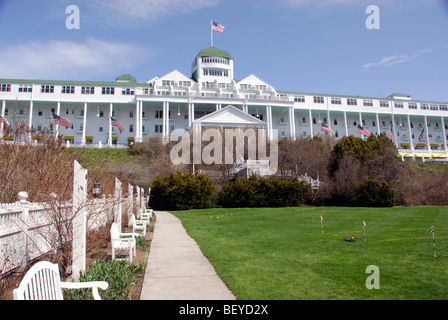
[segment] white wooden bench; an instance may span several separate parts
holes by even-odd
[[[112,255],[112,259],[116,259],[116,255],[119,255],[123,253],[127,254],[129,257],[129,261],[132,262],[133,256],[137,255],[136,254],[136,241],[135,237],[139,235],[135,233],[121,233],[118,224],[114,222],[111,227],[110,233],[111,235]],[[117,260],[121,260],[118,257]]]
[[[92,288],[92,293],[95,300],[102,300],[98,292],[98,287],[105,291],[108,287],[108,283],[103,281],[81,282],[61,282],[58,265],[47,261],[41,261],[31,267],[22,280],[18,288],[13,290],[14,300],[63,300],[63,294],[62,289],[79,289]]]

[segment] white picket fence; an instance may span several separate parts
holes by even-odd
[[[74,210],[73,201],[61,203],[56,199],[50,203],[28,203],[26,191],[19,193],[17,202],[9,204],[0,204],[0,274],[16,268],[23,268],[31,261],[56,249],[55,247],[63,243],[72,242],[72,250],[76,255],[85,257],[86,251],[85,241],[75,241],[73,236],[77,231],[82,230],[81,239],[85,239],[86,235],[89,231],[96,230],[111,222],[117,222],[121,225],[122,212],[127,213],[128,217],[135,212],[139,213],[145,206],[145,196],[142,188],[136,187],[137,193],[134,197],[134,186],[129,185],[126,197],[122,196],[121,182],[117,178],[115,195],[104,195],[98,199],[86,200],[82,208],[83,215],[80,220],[77,216],[79,211]],[[61,232],[58,227],[67,228],[69,225],[72,229]],[[73,266],[79,271],[83,271],[84,265]],[[61,235],[65,237],[60,239]]]

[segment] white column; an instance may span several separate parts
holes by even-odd
[[[396,134],[397,128],[395,124],[395,118],[393,112],[391,116],[392,122],[393,133],[394,137],[395,144],[398,148],[397,136]]]
[[[139,138],[140,136],[139,132],[140,124],[139,114],[140,106],[140,101],[137,100],[136,104],[135,119],[136,117],[135,127],[135,131],[134,138],[135,142],[139,142]]]
[[[2,117],[5,117],[6,103],[6,102],[4,99],[2,102],[2,108],[1,113]],[[4,124],[2,121],[0,124],[0,138],[3,138],[3,134]]]
[[[441,117],[442,123],[442,129],[444,140],[444,150],[447,151],[448,151],[447,142],[446,132],[444,118],[443,116]]]
[[[411,151],[414,151],[414,146],[412,136],[412,132],[410,119],[410,115],[408,113],[407,117],[408,123],[409,134],[410,142],[410,147]]]
[[[427,143],[428,151],[430,155],[431,153],[431,149],[429,135],[428,125],[427,120],[427,116],[424,117],[425,121],[425,128]]]
[[[376,114],[377,130],[377,134],[378,136],[382,133],[380,131],[380,127],[379,120],[380,122],[379,118],[379,114],[377,112]]]
[[[194,110],[195,108],[194,103],[189,102],[188,105],[188,114],[189,128],[191,127],[194,120],[194,115],[195,111]]]
[[[113,114],[113,104],[111,103],[110,102],[109,119],[109,143],[108,143],[111,148],[112,145],[112,123],[111,118]]]
[[[294,108],[292,107],[290,108],[289,109],[289,119],[290,133],[290,137],[292,140],[296,140],[295,123],[295,117]]]
[[[267,118],[267,123],[268,129],[267,127],[268,133],[268,138],[269,140],[273,140],[273,134],[272,129],[273,125],[272,116],[272,108],[271,106],[267,106],[266,108]]]
[[[312,140],[314,135],[313,130],[313,124],[312,111],[313,110],[309,109],[309,114],[310,130],[310,137]]]
[[[84,111],[83,126],[82,137],[81,144],[84,145],[86,144],[86,137],[87,119],[87,112],[88,110],[87,103],[84,103]]]
[[[55,124],[55,136],[57,139],[60,127],[60,125],[59,124]],[[59,102],[57,103],[57,107],[56,114],[59,115],[60,115],[60,111],[61,103]]]
[[[33,114],[33,100],[31,100],[30,102],[30,106],[29,123],[29,132],[28,134],[29,136],[29,140],[30,142],[32,138],[31,133],[32,126]]]
[[[143,139],[143,101],[140,101],[140,107],[139,122],[140,126],[139,127],[139,138],[142,143]]]
[[[345,133],[346,131],[345,136],[349,137],[347,136],[349,136],[348,130],[347,115],[345,110],[344,112],[344,117],[345,129]]]

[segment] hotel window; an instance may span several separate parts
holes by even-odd
[[[134,111],[132,110],[130,110],[129,115],[130,118],[133,118],[134,116]]]
[[[75,87],[73,86],[62,86],[62,88],[61,93],[64,94],[74,94],[75,92]]]
[[[447,111],[448,110],[448,106],[445,104],[440,104],[439,107],[440,110],[443,111]]]
[[[410,102],[409,104],[408,102],[408,108],[411,109],[417,109],[417,103]]]
[[[222,76],[227,77],[228,75],[228,70],[210,69],[203,69],[203,75],[206,76]]]
[[[81,92],[81,94],[94,94],[95,88],[93,87],[82,87]]]
[[[429,108],[428,104],[422,103],[420,107],[420,109],[425,110],[429,110]]]
[[[191,87],[191,81],[179,81],[179,86],[182,87]]]
[[[403,103],[401,102],[395,102],[394,105],[395,108],[403,108]]]
[[[54,86],[52,85],[42,85],[41,88],[41,93],[54,93]]]
[[[11,92],[11,84],[1,84],[1,92]]]
[[[251,89],[251,85],[249,84],[241,84],[240,87],[242,90],[247,90]]]
[[[306,124],[306,119],[304,116],[302,119],[302,123],[305,124]]]
[[[19,84],[19,92],[32,92],[32,85],[25,85],[21,84],[20,86]]]
[[[162,80],[162,86],[174,86],[174,81],[170,80]]]
[[[380,101],[380,107],[389,107],[389,102],[387,101]]]
[[[350,105],[355,105],[353,106],[357,105],[357,99],[349,98],[347,100],[347,104]]]
[[[341,105],[341,98],[332,97],[331,100],[331,104],[340,105]]]
[[[218,88],[222,88],[226,89],[230,88],[230,84],[226,83],[218,83]]]
[[[146,126],[142,126],[142,132],[145,133],[146,132],[145,127]]]
[[[305,97],[303,96],[296,96],[298,95],[294,96],[294,101],[297,102],[305,102]]]
[[[43,112],[42,111],[38,111],[38,116],[42,116],[43,114]]]
[[[102,94],[105,95],[114,95],[115,93],[115,88],[113,87],[102,87]]]
[[[279,100],[285,101],[289,101],[289,99],[288,95],[284,94],[280,94],[279,96],[278,94]]]
[[[155,133],[162,133],[163,131],[163,125],[155,125]]]
[[[129,131],[130,133],[134,132],[134,129],[133,124],[130,124]]]
[[[337,119],[334,119],[334,125],[337,125],[338,123]]]
[[[314,96],[313,99],[314,99],[314,103],[324,103],[324,97],[320,96]]]
[[[375,127],[376,125],[375,121],[372,121],[372,127]]]
[[[313,124],[316,124],[316,118],[313,118]]]
[[[372,107],[373,105],[373,101],[371,100],[363,100],[363,106],[367,106]]]
[[[123,88],[122,91],[122,95],[134,95],[134,93],[135,93],[133,89],[127,88]]]
[[[438,104],[430,104],[430,110],[439,110]]]
[[[101,125],[99,128],[99,132],[103,132],[104,130],[104,129]]]
[[[155,118],[160,119],[164,118],[163,117],[163,110],[156,110],[155,117]]]
[[[267,90],[267,86],[265,85],[256,85],[256,89],[261,90]]]

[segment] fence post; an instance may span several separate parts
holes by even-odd
[[[129,209],[128,214],[128,218],[130,218],[134,212],[133,211],[133,186],[130,184],[128,184],[128,205]]]
[[[19,222],[23,237],[23,253],[21,261],[21,268],[24,269],[26,268],[27,264],[30,260],[29,252],[28,247],[29,241],[28,236],[29,232],[28,228],[29,216],[29,203],[27,200],[28,196],[27,192],[21,191],[23,192],[19,192],[18,197],[19,203],[23,209],[22,210],[21,221]]]
[[[85,271],[86,267],[86,238],[87,226],[86,211],[85,207],[87,198],[87,175],[88,171],[84,169],[75,159],[74,164],[74,177],[73,200],[73,230],[72,253],[72,277],[77,278],[81,272]]]
[[[122,182],[116,178],[115,179],[115,195],[114,202],[115,200],[114,209],[114,220],[118,225],[120,229],[121,232],[122,228],[122,202],[121,204],[122,198]]]

